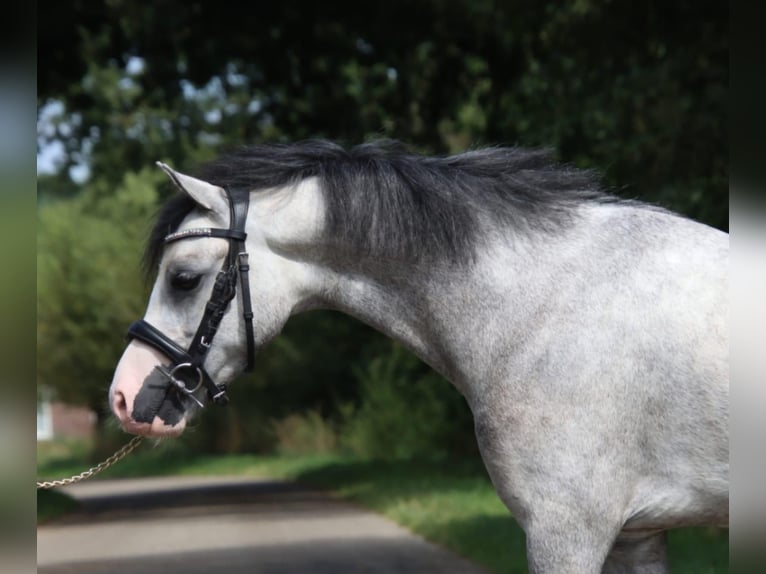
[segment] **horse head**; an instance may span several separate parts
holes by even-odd
[[[306,266],[290,256],[289,242],[278,231],[300,221],[299,213],[286,209],[299,192],[292,193],[285,199],[283,190],[260,194],[257,205],[251,205],[249,189],[230,190],[175,171],[160,163],[182,195],[170,201],[158,221],[158,227],[173,219],[180,222],[175,230],[155,228],[148,252],[156,254],[156,278],[144,318],[131,325],[128,335],[131,340],[118,363],[110,390],[110,405],[123,428],[128,432],[150,436],[179,435],[192,414],[208,400],[226,402],[226,385],[252,363],[255,350],[278,334],[284,323],[300,302],[303,292],[301,278],[306,275]]]

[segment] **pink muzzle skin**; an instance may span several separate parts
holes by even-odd
[[[186,418],[182,412],[172,417],[155,416],[148,420],[143,416],[136,416],[137,399],[142,392],[147,382],[151,382],[153,372],[167,362],[167,358],[151,347],[139,341],[134,340],[129,344],[118,363],[109,393],[110,408],[123,429],[128,433],[152,437],[177,436],[182,433],[186,425]],[[179,410],[177,404],[175,410]]]

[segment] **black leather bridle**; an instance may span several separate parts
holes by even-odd
[[[229,249],[224,263],[216,278],[212,293],[206,305],[202,319],[188,349],[184,349],[142,318],[131,324],[128,330],[128,340],[137,339],[157,349],[171,360],[171,365],[163,365],[160,369],[177,390],[189,396],[202,407],[202,403],[193,395],[204,384],[211,400],[220,405],[229,403],[225,385],[215,383],[204,368],[204,361],[223,317],[236,293],[238,274],[241,287],[241,295],[247,342],[247,372],[253,369],[255,351],[252,318],[253,320],[249,283],[249,269],[245,227],[249,205],[249,191],[244,189],[226,190],[230,208],[230,225],[228,229],[216,228],[194,228],[171,233],[164,238],[165,244],[184,239],[200,237],[228,238]]]

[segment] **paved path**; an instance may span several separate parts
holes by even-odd
[[[171,478],[94,481],[69,487],[64,491],[82,501],[82,510],[38,528],[38,572],[44,574],[76,573],[81,574],[190,574],[213,573],[284,574],[302,573],[321,574],[363,573],[444,574],[487,574],[481,568],[415,536],[386,519],[351,504],[293,483],[238,478]]]

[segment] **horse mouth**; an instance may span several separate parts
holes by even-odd
[[[149,437],[173,437],[182,434],[193,410],[198,403],[194,398],[179,391],[170,384],[163,368],[154,368],[144,380],[138,392],[131,398],[132,393],[118,389],[112,389],[110,400],[113,411],[123,430],[129,433]]]
[[[120,421],[120,426],[125,432],[150,438],[171,438],[180,436],[186,428],[187,421],[186,417],[181,418],[176,424],[168,425],[164,420],[159,417],[155,417],[151,422],[137,422],[132,418]]]
[[[140,429],[149,436],[176,436],[181,434],[185,427],[189,413],[198,402],[191,396],[178,391],[175,387],[169,384],[166,369],[156,366],[146,378],[141,388],[134,398],[131,419],[136,425],[129,430]]]
[[[155,417],[150,426],[149,432],[146,436],[158,438],[163,437],[177,437],[181,435],[185,429],[187,420],[184,415],[177,424],[171,425],[166,424],[165,421],[158,417]]]

